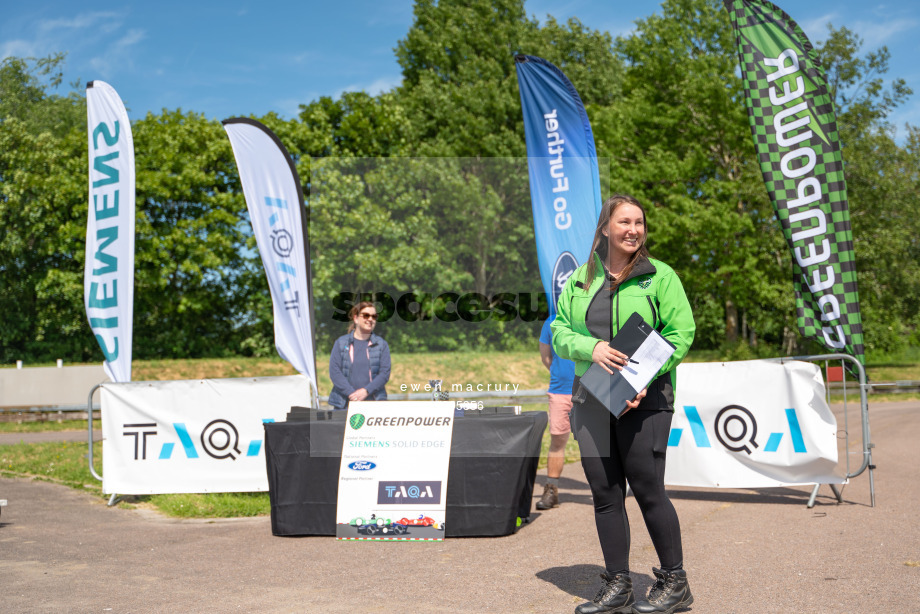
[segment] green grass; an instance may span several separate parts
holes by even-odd
[[[0,433],[27,433],[40,432],[63,431],[87,431],[87,425],[86,420],[63,420],[61,421],[39,421],[11,422],[0,422]],[[94,422],[94,430],[101,430],[101,422],[97,418]]]
[[[0,474],[9,477],[22,477],[39,479],[102,495],[101,483],[91,476],[87,462],[88,444],[84,442],[47,442],[28,444],[24,443],[0,446]],[[101,447],[94,447],[94,466],[98,474],[101,472]]]
[[[0,447],[0,475],[7,477],[29,478],[56,483],[87,492],[103,500],[102,484],[91,475],[87,462],[88,444],[84,442],[50,442],[46,443],[4,445]],[[129,505],[149,506],[169,516],[183,518],[217,518],[257,516],[270,514],[269,493],[211,493],[207,494],[168,494],[144,496],[131,496],[126,499]],[[94,466],[98,474],[102,472],[102,447],[97,445],[94,449]]]
[[[449,391],[451,384],[517,384],[520,390],[536,389],[547,386],[548,374],[540,359],[539,353],[526,351],[485,353],[462,352],[434,352],[422,354],[393,354],[391,375],[387,388],[388,393],[398,394],[402,385],[427,384],[429,379],[441,379]],[[272,376],[291,375],[297,373],[288,363],[278,358],[239,358],[133,361],[132,378],[138,381]],[[317,384],[321,395],[328,395],[332,387],[329,377],[329,355],[317,355]]]
[[[262,516],[270,513],[269,493],[264,492],[253,493],[219,493],[197,494],[163,494],[135,498],[148,503],[166,515],[181,518],[217,518]]]

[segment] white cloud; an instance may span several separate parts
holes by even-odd
[[[388,91],[401,84],[403,78],[399,75],[397,76],[382,77],[366,85],[356,83],[345,86],[333,93],[311,90],[296,98],[290,97],[274,101],[273,107],[282,117],[297,117],[300,112],[299,104],[307,104],[318,99],[322,96],[329,96],[334,100],[339,98],[346,92],[363,91],[372,96],[376,96],[383,92]]]
[[[35,57],[40,55],[35,41],[17,40],[3,42],[0,46],[0,60],[13,56],[18,57]]]
[[[287,55],[283,56],[282,60],[292,64],[300,64],[321,62],[326,61],[320,53],[314,50],[308,50],[301,53],[292,55]]]
[[[90,66],[102,76],[108,78],[114,74],[114,66],[132,68],[133,64],[130,52],[130,48],[142,41],[146,36],[145,30],[133,28],[127,31],[121,38],[106,48],[103,54],[95,56],[89,60]]]
[[[839,12],[831,12],[806,21],[797,21],[800,27],[812,42],[825,39],[828,31],[827,28],[828,23],[834,23],[836,28],[843,26]]]
[[[339,98],[343,94],[347,92],[355,92],[362,91],[372,96],[376,96],[381,93],[388,91],[398,86],[402,83],[402,75],[381,77],[368,84],[354,83],[345,86],[337,90],[332,96],[332,98]]]
[[[97,44],[108,35],[122,28],[124,15],[109,11],[81,12],[74,16],[43,20],[31,24],[25,28],[21,28],[19,33],[22,38],[0,42],[0,57],[41,57],[65,50],[73,54]],[[130,30],[123,38],[110,46],[116,49],[115,53],[122,52],[143,38],[143,30]]]
[[[873,50],[881,46],[889,44],[890,41],[896,38],[903,33],[917,28],[919,22],[915,19],[899,19],[883,22],[877,22],[857,21],[852,26],[848,26],[864,40],[863,50]]]
[[[100,21],[109,21],[109,23],[103,24],[103,28],[109,32],[114,25],[110,22],[119,18],[119,14],[112,12],[92,12],[88,13],[83,13],[71,18],[61,18],[50,20],[44,20],[38,23],[39,31],[48,32],[59,29],[69,29],[73,30],[84,29],[92,27]]]
[[[371,96],[375,96],[379,94],[390,90],[398,86],[402,83],[402,75],[379,78],[365,87],[361,88]]]
[[[837,11],[824,14],[806,21],[799,22],[800,27],[813,42],[825,40],[828,33],[827,24],[833,24],[835,28],[847,27],[863,40],[862,52],[874,50],[895,40],[906,32],[917,29],[920,23],[916,18],[890,18],[882,20],[866,20],[848,21]]]
[[[273,106],[281,117],[290,118],[296,118],[300,112],[300,104],[308,104],[312,101],[318,99],[320,94],[311,93],[300,99],[294,98],[287,98],[276,101]]]
[[[116,42],[114,46],[119,50],[123,50],[138,43],[146,37],[145,31],[141,29],[130,29],[120,40]]]

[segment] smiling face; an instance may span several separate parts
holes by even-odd
[[[630,203],[621,203],[611,214],[607,227],[602,233],[608,237],[609,253],[611,259],[630,258],[644,243],[646,236],[645,218],[642,209]]]
[[[364,336],[372,334],[377,322],[377,311],[373,305],[362,307],[354,317],[355,329]]]

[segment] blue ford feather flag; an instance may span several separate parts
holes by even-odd
[[[515,59],[524,120],[533,215],[541,279],[548,298],[551,319],[555,314],[557,300],[567,279],[588,256],[602,202],[598,166],[592,131],[582,102],[574,87],[561,70],[546,60],[534,56],[516,55]]]

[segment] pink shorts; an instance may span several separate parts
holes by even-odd
[[[570,433],[571,429],[569,416],[573,406],[571,394],[547,393],[549,401],[549,426],[551,435],[562,435]]]

